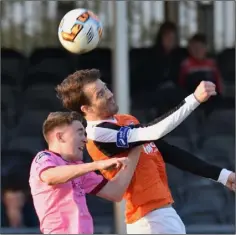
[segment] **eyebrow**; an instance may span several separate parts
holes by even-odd
[[[104,81],[103,83],[104,87],[99,91],[96,93],[96,97],[98,97],[98,96],[103,90],[106,85],[107,87],[107,85]]]
[[[78,131],[84,131],[84,128],[78,128],[77,132]]]

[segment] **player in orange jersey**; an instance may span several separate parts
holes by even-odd
[[[189,96],[177,107],[165,115],[165,118],[159,118],[149,125],[144,126],[140,124],[136,118],[130,115],[117,114],[118,107],[114,100],[112,93],[100,79],[100,72],[95,69],[90,70],[82,70],[68,76],[56,89],[59,97],[62,101],[64,107],[68,109],[82,113],[87,121],[88,124],[86,129],[88,141],[87,146],[88,151],[93,160],[97,160],[106,159],[110,157],[126,156],[131,148],[139,145],[143,145],[143,149],[135,173],[129,186],[124,196],[126,200],[126,220],[128,233],[147,234],[172,234],[177,233],[182,234],[186,233],[184,224],[172,206],[173,201],[170,190],[168,185],[165,167],[165,162],[169,163],[181,169],[206,178],[210,178],[223,184],[231,189],[235,189],[235,175],[232,171],[209,164],[189,153],[174,146],[169,145],[160,139],[180,124],[192,111],[198,107],[200,103],[207,101],[210,97],[216,95],[214,83],[208,82],[201,82],[193,94]],[[111,179],[118,172],[114,171],[102,171],[102,173],[107,179]]]

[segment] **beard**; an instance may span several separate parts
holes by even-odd
[[[104,117],[102,118],[104,119],[108,118],[118,113],[119,109],[118,105],[115,103],[106,102],[106,104],[102,105],[99,107],[98,108],[98,112],[100,117]]]

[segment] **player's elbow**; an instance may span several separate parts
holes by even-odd
[[[41,175],[41,180],[48,185],[53,186],[51,185],[55,185],[55,184],[54,180],[46,175]]]

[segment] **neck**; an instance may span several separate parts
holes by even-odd
[[[86,117],[85,115],[85,119],[88,121],[97,121],[104,120],[113,119],[113,116],[104,117],[100,116],[87,115]]]

